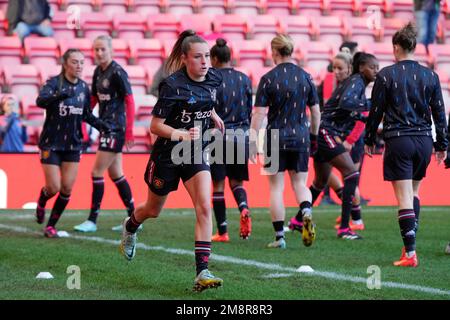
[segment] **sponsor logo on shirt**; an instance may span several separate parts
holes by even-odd
[[[186,102],[191,105],[196,103],[197,102],[195,98],[192,96],[191,96],[189,100]]]
[[[59,106],[59,114],[62,118],[63,117],[70,115],[82,115],[83,113],[83,108],[79,108],[74,106],[67,106],[61,103]]]
[[[99,101],[109,101],[111,100],[111,96],[108,94],[100,94],[99,92],[98,97]]]
[[[203,112],[202,111],[192,112],[186,112],[186,110],[183,110],[182,113],[181,118],[181,122],[185,123],[189,123],[193,120],[199,120],[207,118],[210,118],[211,116],[212,111],[211,110]]]

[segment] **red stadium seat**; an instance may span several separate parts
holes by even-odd
[[[61,53],[61,57],[63,55],[66,50],[72,48],[76,48],[80,50],[84,54],[85,58],[85,65],[90,65],[94,64],[94,60],[93,43],[91,40],[85,38],[83,39],[61,39],[59,42],[60,49]]]
[[[200,4],[198,0],[166,0],[169,12],[173,14],[189,14],[196,13],[200,12]]]
[[[98,6],[98,0],[58,0],[60,10],[62,11],[66,10],[69,6],[74,5],[75,5],[80,8],[83,13],[87,12],[98,11],[99,7]]]
[[[134,126],[133,129],[133,136],[136,149],[133,147],[132,151],[137,152],[142,152],[149,151],[151,143],[151,140],[149,126]]]
[[[3,12],[0,8],[0,37],[2,37],[6,35],[7,31],[8,23],[6,18],[5,15],[4,10]]]
[[[251,71],[251,77],[253,89],[253,92],[256,92],[260,81],[262,77],[263,76],[273,68],[274,67],[266,67],[262,68],[254,69]]]
[[[248,20],[249,30],[253,38],[263,41],[271,41],[273,37],[280,33],[284,33],[281,25],[279,20],[276,16],[270,15],[257,15]]]
[[[131,39],[141,39],[145,37],[147,30],[147,22],[145,17],[137,13],[128,13],[126,14],[120,13],[113,16],[113,29],[112,34],[114,38]]]
[[[382,20],[381,25],[382,23],[381,35],[380,33],[381,38],[384,42],[388,42],[391,43],[392,41],[392,36],[408,22],[403,19],[395,18],[387,18]]]
[[[392,8],[392,4],[391,0],[361,0],[362,13],[363,12],[370,14],[374,14],[374,12],[379,11],[387,18],[392,17],[393,13]],[[410,4],[412,7],[412,2]]]
[[[145,68],[139,65],[126,65],[128,66],[123,66],[128,75],[129,80],[132,87],[133,94],[146,94],[147,90],[148,84],[147,72],[146,72]]]
[[[41,120],[43,125],[43,122],[45,114],[45,110],[36,106],[36,100],[37,96],[24,95],[21,99],[22,108],[24,113],[25,118],[28,120]]]
[[[137,121],[150,122],[150,121],[152,117],[153,106],[140,106],[137,111],[136,115],[136,119]]]
[[[228,2],[230,2],[231,1],[223,0],[197,0],[198,3],[200,8],[200,12],[204,14],[214,14],[214,15],[227,13],[229,11]]]
[[[112,27],[112,19],[103,13],[99,12],[87,13],[82,14],[81,19],[81,28],[79,31],[78,36],[87,38],[91,40],[95,39],[98,35],[111,35]]]
[[[408,20],[414,19],[414,5],[413,1],[409,0],[389,0],[392,4],[393,16],[399,18],[410,19]]]
[[[235,39],[239,40],[246,39],[248,36],[249,29],[248,24],[244,17],[237,15],[217,15],[213,23],[215,32],[224,34],[227,39]]]
[[[44,84],[49,78],[57,75],[61,73],[62,67],[63,66],[57,65],[56,64],[51,66],[50,65],[46,66],[37,66],[40,74],[41,80],[41,84]]]
[[[349,38],[349,34],[350,32],[346,20],[338,16],[329,16],[327,17],[322,17],[318,19],[313,22],[318,33],[318,39],[321,41],[326,41],[332,43],[341,43]]]
[[[52,27],[54,31],[54,38],[58,39],[71,39],[76,37],[76,33],[77,23],[76,19],[73,18],[73,15],[63,11],[56,11],[52,19]],[[79,20],[78,25],[79,27]]]
[[[381,28],[382,24],[378,25],[374,24],[371,24],[371,20],[366,17],[352,17],[348,19],[349,31],[349,35],[352,41],[358,42],[360,44],[367,43],[371,43],[376,41],[380,41],[382,38],[382,33],[383,29]]]
[[[443,70],[450,70],[450,44],[444,44],[446,45],[440,44],[433,44],[429,46],[430,54],[433,59],[433,63],[436,69]]]
[[[362,12],[361,8],[361,4],[359,0],[321,0],[323,7],[323,14],[328,15],[328,14],[344,16],[360,16]]]
[[[100,11],[111,17],[118,14],[123,14],[131,10],[130,3],[134,2],[132,0],[96,0],[100,9]]]
[[[287,16],[280,18],[280,22],[282,26],[282,29],[286,31],[292,38],[296,42],[300,42],[309,41],[318,36],[317,35],[317,31],[312,23],[310,18],[306,16],[301,15],[299,16]]]
[[[445,15],[446,19],[450,19],[450,0],[441,0],[441,12]]]
[[[450,20],[445,20],[443,23],[443,31],[445,35],[445,43],[449,44],[450,42]]]
[[[261,1],[262,5],[265,10],[263,11],[272,14],[281,14],[286,15],[293,14],[293,15],[298,13],[299,5],[300,0],[263,0],[265,1]]]
[[[83,70],[83,75],[82,75],[84,82],[85,80],[91,89],[92,86],[93,76],[96,66],[94,65],[86,65]]]
[[[160,66],[165,58],[165,51],[164,47],[158,39],[145,39],[143,40],[129,40],[130,56],[130,62],[144,66],[148,66],[152,67],[156,69]]]
[[[24,62],[42,66],[50,66],[54,65],[58,63],[60,57],[58,45],[54,38],[32,37],[27,37],[24,41]]]
[[[21,41],[18,37],[14,36],[15,37],[0,37],[0,65],[11,65],[20,64],[22,60],[22,56],[23,54]]]
[[[265,9],[262,4],[264,2],[260,0],[228,0],[226,6],[226,12],[235,14],[253,16],[257,14],[261,14],[263,13]]]
[[[321,16],[324,7],[323,0],[301,0],[297,5],[299,9],[299,14],[302,16]]]
[[[302,43],[297,43],[294,50],[294,56],[299,63],[299,65],[309,68],[309,70],[313,69],[320,73],[321,71],[326,69],[328,65],[333,58],[336,53],[335,49],[330,43],[326,42],[306,42]]]
[[[33,95],[37,96],[41,81],[40,75],[37,68],[32,65],[3,65],[5,84],[10,91],[19,97],[19,99],[26,95]]]
[[[177,17],[171,14],[158,14],[154,15],[149,15],[147,21],[148,25],[148,29],[152,37],[162,40],[165,39],[176,39],[178,36],[180,27],[179,20]]]
[[[387,66],[391,65],[395,62],[393,52],[393,48],[392,43],[371,43],[373,44],[368,44],[365,46],[361,46],[361,51],[364,51],[372,54],[376,56],[378,60],[380,65],[380,69]]]
[[[232,50],[233,58],[235,61],[237,66],[247,68],[252,70],[266,66],[270,65],[271,61],[269,57],[269,50],[266,43],[258,40],[252,40],[240,41],[234,40],[230,45]]]
[[[128,64],[130,57],[130,52],[129,45],[127,41],[123,39],[113,39],[112,41],[113,53],[113,59],[118,63],[122,65],[124,65]]]
[[[182,31],[187,29],[191,29],[195,31],[199,34],[202,35],[207,34],[211,32],[212,20],[213,19],[209,16],[204,14],[196,14],[192,15],[184,15],[180,17],[179,24],[179,32],[183,32]]]
[[[448,90],[449,80],[449,76],[448,72],[442,69],[438,69],[434,71],[438,74],[441,85],[442,88]]]
[[[414,54],[416,60],[421,64],[427,67],[428,67],[432,66],[433,60],[431,56],[426,50],[425,46],[423,44],[419,43],[416,46],[416,48]]]
[[[168,9],[166,0],[133,0],[131,4],[134,10],[133,11],[138,12],[142,15],[145,16],[149,14],[154,14],[163,13],[167,12]]]
[[[0,0],[0,11],[1,11],[5,13],[6,13],[6,12],[8,5],[8,1],[10,0]]]

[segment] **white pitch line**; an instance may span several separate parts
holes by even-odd
[[[222,262],[248,266],[283,273],[298,273],[296,268],[282,266],[278,264],[274,264],[239,258],[214,254],[211,254],[211,259]],[[450,290],[406,284],[394,282],[381,282],[381,287],[410,290],[425,293],[450,296]],[[307,276],[317,276],[328,279],[342,281],[367,284],[367,279],[362,277],[357,277],[333,272],[319,271],[315,271],[311,273],[301,273]],[[160,246],[150,246],[142,243],[138,243],[137,248],[150,251],[159,251],[172,254],[194,256],[193,250],[189,250],[173,248],[167,248]],[[80,240],[92,241],[106,244],[117,245],[121,244],[119,240],[106,239],[101,237],[94,237],[74,235],[70,234],[69,238]],[[42,233],[27,228],[8,225],[0,224],[0,229],[22,233],[42,235]]]

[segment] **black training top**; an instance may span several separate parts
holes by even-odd
[[[113,60],[106,69],[103,71],[99,65],[95,70],[93,76],[92,91],[93,96],[96,97],[99,103],[99,117],[111,126],[111,130],[121,134],[125,134],[126,128],[125,96],[133,94],[126,71],[118,64]]]
[[[70,82],[64,76],[59,75],[49,79],[41,90],[37,98],[36,102],[39,107],[46,109],[46,116],[42,132],[40,136],[39,145],[39,149],[59,151],[77,151],[82,149],[82,134],[81,127],[82,121],[86,121],[100,131],[110,129],[100,120],[92,115],[90,104],[90,93],[88,85],[83,80],[79,79],[76,84]]]
[[[222,74],[223,80],[222,84],[219,88],[217,96],[217,105],[214,107],[217,113],[225,123],[225,129],[235,129],[240,128],[247,131],[250,127],[252,108],[252,88],[251,81],[247,75],[232,68],[222,68],[217,70]]]
[[[310,75],[301,68],[292,63],[280,63],[261,78],[258,88],[256,96],[255,106],[262,107],[269,106],[267,132],[269,135],[273,129],[279,130],[279,143],[280,149],[304,152],[309,152],[310,140],[309,128],[310,124],[306,112],[306,106],[312,106],[319,103],[319,101],[316,88]]]
[[[447,129],[444,104],[438,75],[430,69],[420,65],[417,61],[405,60],[382,69],[377,76],[372,93],[372,106],[366,126],[365,144],[374,145],[378,126],[384,115],[383,124],[383,136],[385,140],[393,137],[410,135],[417,136],[432,136],[431,130],[432,118],[436,129],[436,140],[435,147],[437,151],[447,150]]]
[[[183,68],[162,81],[159,88],[159,98],[152,112],[152,114],[156,117],[165,119],[165,124],[177,129],[183,129],[188,130],[192,127],[201,125],[201,132],[202,134],[209,128],[211,113],[216,104],[218,87],[222,84],[222,74],[215,69],[210,68],[207,73],[204,81],[198,82],[190,79],[185,68]],[[158,137],[154,145],[152,153],[152,159],[166,160],[170,160],[170,155],[173,147],[179,143],[166,138]],[[202,141],[202,149],[209,141]]]
[[[338,136],[342,139],[345,139],[350,133],[354,127],[355,123],[360,117],[360,112],[370,110],[370,100],[366,98],[365,93],[366,85],[362,75],[360,74],[355,74],[341,82],[333,92],[331,98],[326,102],[321,115],[321,121],[320,128],[325,128],[331,135]]]

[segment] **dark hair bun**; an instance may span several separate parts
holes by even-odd
[[[227,43],[227,41],[226,40],[222,38],[218,38],[216,41],[216,45],[219,47],[225,47]]]

